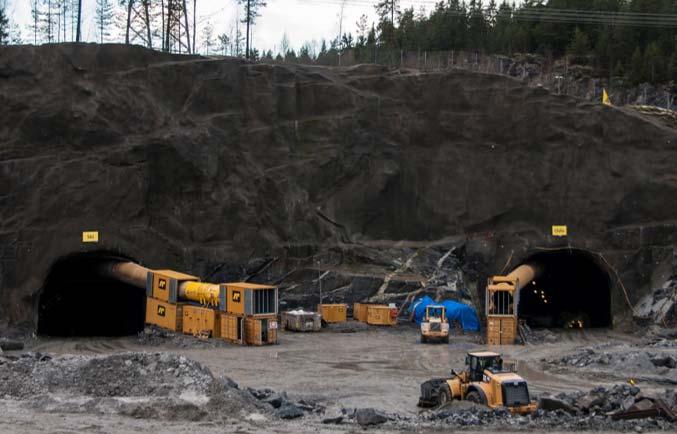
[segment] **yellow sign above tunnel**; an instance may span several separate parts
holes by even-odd
[[[567,226],[565,225],[553,225],[552,228],[552,236],[559,236],[557,237],[567,236],[568,232]]]
[[[99,239],[99,235],[98,231],[85,231],[87,232],[82,232],[82,242],[85,243],[98,243]]]

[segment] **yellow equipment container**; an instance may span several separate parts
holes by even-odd
[[[323,320],[328,323],[338,323],[347,321],[347,305],[343,304],[319,304],[317,311],[320,313]]]
[[[384,325],[393,326],[397,324],[397,308],[391,308],[386,305],[367,305],[367,318],[366,323],[372,325]]]
[[[244,321],[245,325],[245,343],[249,345],[256,345],[277,344],[277,334],[278,326],[277,317],[272,316],[268,318],[256,317],[246,317]]]
[[[179,299],[179,286],[185,282],[196,282],[200,280],[197,277],[169,270],[154,270],[147,273],[147,283],[146,288],[148,297],[167,302],[176,303]]]
[[[220,337],[223,339],[233,343],[244,344],[244,317],[222,312],[220,315],[220,326],[221,330]]]
[[[367,312],[368,304],[360,303],[354,303],[353,308],[353,318],[358,321],[362,322],[366,322],[367,320]]]
[[[492,345],[511,345],[515,343],[517,337],[518,321],[518,311],[520,290],[539,276],[542,270],[538,266],[531,264],[522,264],[506,276],[494,276],[488,279],[486,290],[485,301],[487,324],[487,344]]]
[[[177,332],[182,332],[183,310],[183,304],[175,304],[155,299],[151,297],[147,297],[146,308],[146,323],[154,325]]]
[[[189,305],[183,306],[183,333],[203,337],[219,337],[221,333],[221,329],[219,323],[219,314],[217,310],[207,307],[202,307]]]
[[[264,285],[242,282],[221,284],[219,306],[221,310],[234,315],[255,316],[268,316],[272,315],[276,316],[278,312],[278,290],[275,286]]]

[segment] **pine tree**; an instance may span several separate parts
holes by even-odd
[[[211,52],[211,48],[215,45],[214,36],[214,30],[213,26],[210,22],[206,22],[208,23],[203,27],[202,31],[201,36],[202,41],[201,42],[202,46],[206,49],[206,53],[208,56]]]
[[[9,27],[10,29],[9,20],[5,13],[5,9],[4,4],[0,6],[0,45],[4,45],[9,43]]]
[[[260,16],[260,9],[264,8],[267,5],[266,0],[238,0],[238,3],[243,6],[244,12],[244,17],[242,21],[243,24],[246,24],[246,46],[245,57],[249,59],[250,53],[250,47],[251,43],[250,39],[251,33],[251,27],[254,25],[256,18]]]
[[[310,51],[311,51],[309,43],[305,42],[299,51],[299,62],[301,63],[308,64],[312,63],[312,59],[310,55]]]
[[[114,16],[114,4],[109,0],[96,0],[96,5],[95,14],[96,20],[100,43],[104,43],[105,39],[110,36],[110,31],[109,29]]]
[[[590,45],[589,40],[587,34],[576,27],[573,38],[568,48],[569,53],[573,55],[582,57],[587,55],[590,49]]]
[[[653,41],[647,46],[644,55],[644,63],[647,69],[648,77],[651,82],[661,81],[663,78],[663,54],[657,42]]]
[[[217,36],[218,46],[219,51],[225,56],[226,55],[231,42],[229,37],[227,34],[223,33]]]
[[[31,23],[30,27],[33,34],[34,45],[38,45],[38,37],[40,30],[40,23],[42,18],[41,2],[38,0],[30,0],[31,14]]]
[[[284,32],[280,44],[281,54],[286,57],[286,53],[290,50],[290,45],[288,37],[286,33],[287,32]]]
[[[394,27],[395,23],[395,19],[399,14],[399,0],[381,0],[374,6],[378,17],[380,22],[389,22]]]
[[[631,64],[630,79],[635,83],[639,83],[645,80],[645,76],[644,63],[642,53],[640,48],[636,47],[631,59]]]
[[[381,0],[374,6],[379,21],[378,22],[379,38],[381,43],[395,45],[395,19],[400,17],[399,0]]]
[[[42,12],[40,30],[43,34],[46,42],[51,43],[55,41],[55,34],[58,30],[56,23],[56,19],[60,12],[54,10],[58,6],[56,0],[42,0],[43,14]]]

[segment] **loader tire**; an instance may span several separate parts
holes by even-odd
[[[448,385],[444,384],[439,388],[438,397],[438,402],[440,406],[444,405],[451,401],[452,400],[450,391]]]
[[[449,337],[448,335],[444,337],[443,336],[442,342],[448,344],[449,342]]]
[[[479,404],[486,405],[479,392],[478,392],[474,390],[467,393],[466,398],[467,401]]]
[[[427,343],[427,339],[426,336],[421,336],[421,343]]]

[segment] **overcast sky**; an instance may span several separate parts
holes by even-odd
[[[267,0],[268,6],[262,10],[254,29],[254,46],[260,50],[275,49],[279,47],[283,34],[286,33],[293,48],[298,48],[306,41],[319,41],[323,38],[330,39],[339,33],[339,17],[343,0]],[[197,0],[198,21],[202,23],[211,22],[215,29],[216,34],[224,33],[228,34],[235,25],[236,15],[241,8],[236,6],[236,0]],[[366,14],[369,18],[370,23],[375,20],[373,4],[378,0],[345,0],[343,19],[344,32],[355,33],[356,23],[362,14]],[[20,24],[25,42],[30,39],[27,28],[30,23],[30,0],[4,0],[7,4],[8,14],[13,21]],[[95,41],[97,36],[94,24],[95,8],[96,0],[83,0],[83,38],[88,41]],[[428,10],[432,9],[437,0],[400,0],[402,8],[412,6],[417,10],[423,6]],[[119,0],[111,0],[116,4]]]

